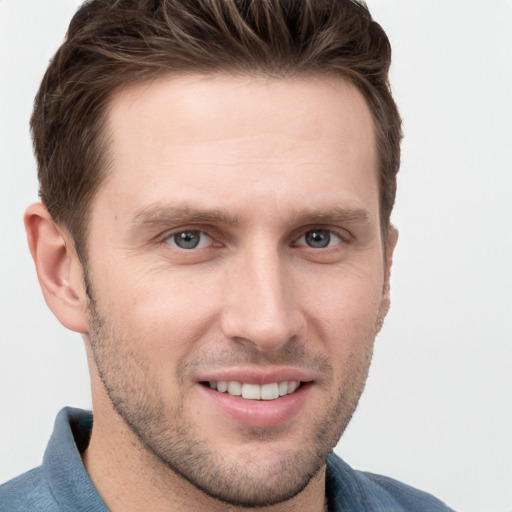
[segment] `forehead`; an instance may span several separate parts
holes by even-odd
[[[364,98],[354,86],[340,77],[310,76],[287,78],[272,78],[256,75],[235,77],[221,74],[173,76],[130,86],[116,94],[111,101],[107,125],[111,165],[108,178],[98,196],[110,188],[129,205],[139,209],[154,202],[198,197],[211,202],[211,207],[228,206],[238,197],[241,201],[248,201],[270,194],[285,209],[291,200],[305,203],[318,201],[320,191],[326,200],[333,195],[332,202],[344,200],[357,189],[359,196],[351,200],[374,200],[377,196],[377,155],[372,115]],[[304,207],[318,208],[315,203]]]
[[[216,141],[219,135],[230,136],[239,140],[245,136],[263,135],[267,131],[288,129],[288,135],[298,138],[342,136],[349,144],[359,137],[373,137],[373,121],[366,101],[357,88],[341,77],[318,75],[310,75],[285,78],[274,78],[261,75],[248,75],[236,76],[221,74],[207,75],[184,75],[170,76],[132,85],[117,92],[110,103],[109,127],[115,139],[140,137],[140,129],[147,128],[149,133],[156,127],[172,136],[175,144],[195,142]],[[343,150],[350,151],[348,144]]]

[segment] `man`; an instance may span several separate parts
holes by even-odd
[[[84,336],[91,376],[94,418],[84,411],[65,409],[59,414],[42,466],[3,485],[0,497],[5,510],[308,510],[449,510],[434,497],[384,477],[356,472],[331,453],[352,416],[365,383],[375,339],[389,307],[389,279],[397,232],[390,223],[399,164],[400,118],[388,88],[389,42],[363,5],[352,1],[325,2],[149,1],[100,1],[86,2],[72,20],[66,40],[49,67],[37,96],[31,124],[38,163],[42,202],[28,208],[25,219],[29,244],[46,302],[62,324]]]

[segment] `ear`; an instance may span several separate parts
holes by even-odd
[[[394,252],[398,239],[398,231],[392,224],[389,228],[387,235],[386,251],[384,265],[384,278],[382,296],[377,324],[377,329],[379,332],[382,327],[385,318],[390,308],[390,278]]]
[[[74,244],[70,236],[53,221],[45,206],[41,203],[35,203],[26,210],[24,219],[29,248],[36,267],[36,271],[45,301],[60,322],[68,329],[85,334],[88,330],[86,309],[87,301],[83,277],[83,269],[74,248]]]

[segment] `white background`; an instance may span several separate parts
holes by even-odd
[[[374,15],[387,31],[394,49],[393,88],[404,119],[403,163],[399,181],[399,197],[393,219],[401,232],[392,283],[393,306],[377,344],[371,375],[361,405],[337,450],[354,467],[386,474],[433,493],[461,512],[512,512],[512,4],[512,0],[373,0],[368,3]],[[23,209],[37,198],[36,173],[27,126],[33,98],[48,61],[62,39],[77,2],[73,0],[0,0],[0,405],[0,482],[39,464],[57,412],[64,404],[90,408],[87,371],[81,337],[62,328],[45,307],[25,242],[22,220]]]

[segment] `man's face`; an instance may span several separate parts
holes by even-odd
[[[280,502],[298,493],[320,469],[349,421],[364,386],[380,317],[386,313],[385,278],[387,273],[380,229],[376,151],[371,114],[359,91],[339,78],[269,79],[257,76],[241,78],[220,75],[173,77],[130,87],[114,96],[109,117],[111,164],[108,177],[93,202],[88,249],[88,278],[91,289],[89,338],[98,372],[115,409],[146,448],[203,492],[231,503],[258,505]],[[96,408],[95,415],[115,413]]]

